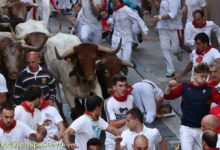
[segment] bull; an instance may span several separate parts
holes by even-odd
[[[112,49],[102,46],[89,43],[81,43],[78,37],[74,35],[70,35],[61,33],[58,34],[48,39],[44,56],[48,68],[57,80],[58,81],[63,84],[63,89],[66,100],[70,107],[71,111],[71,115],[72,119],[77,118],[82,110],[78,107],[76,107],[75,98],[84,98],[89,96],[94,91],[97,95],[102,97],[101,89],[96,77],[96,67],[95,62],[105,53],[117,53],[121,46],[121,42],[116,50]]]
[[[2,14],[0,16],[0,23],[10,23],[14,30],[17,24],[25,22],[27,15],[28,12],[31,8],[36,7],[38,6],[35,4],[26,3],[18,1],[14,1],[14,2],[7,3],[3,6],[1,7],[3,10]],[[8,32],[11,30],[5,27],[0,27],[0,31],[4,31]]]
[[[114,75],[119,74],[120,74],[120,72],[124,67],[128,67],[135,68],[135,64],[134,63],[120,60],[115,54],[109,54],[102,56],[102,58],[97,64],[97,74],[98,80],[100,84],[102,90],[103,98],[108,98],[112,93],[112,82],[111,80]]]

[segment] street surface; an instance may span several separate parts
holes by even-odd
[[[170,78],[166,78],[165,73],[166,75],[165,61],[164,61],[160,47],[160,43],[158,38],[158,34],[155,28],[151,26],[150,17],[149,15],[145,15],[144,19],[150,30],[149,34],[152,40],[142,42],[137,48],[133,50],[132,59],[136,65],[136,69],[129,69],[129,72],[127,76],[129,84],[132,84],[143,79],[147,79],[151,80],[157,84],[161,88],[164,90]],[[174,109],[174,111],[176,114],[175,116],[164,118],[160,120],[156,120],[153,124],[146,126],[158,128],[162,135],[169,144],[169,150],[174,150],[179,141],[178,142],[179,133],[178,133],[180,122],[180,117],[181,113],[180,108],[180,103],[181,99],[173,101],[165,101],[165,103],[170,103]],[[64,16],[60,14],[56,17],[50,19],[49,24],[49,29],[53,32],[57,32],[59,28],[59,24],[62,23],[62,32],[69,33],[70,31],[69,27],[71,26],[68,16]],[[176,67],[176,74],[180,71],[187,65],[188,61],[188,54],[184,53],[184,58],[182,62],[178,62],[178,60],[174,57],[173,57]],[[64,108],[65,114],[68,118],[68,122],[71,123],[69,107],[64,100]],[[103,41],[103,45],[109,45],[104,39]],[[186,79],[189,78],[189,74]]]

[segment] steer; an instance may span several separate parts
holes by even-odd
[[[64,34],[59,32],[58,34],[48,39],[46,46],[45,55],[44,53],[46,63],[48,68],[57,80],[58,81],[63,84],[63,88],[65,97],[71,109],[72,118],[74,119],[78,117],[79,112],[82,111],[79,107],[76,107],[75,98],[85,98],[89,96],[91,92],[95,92],[98,95],[102,97],[101,90],[100,86],[96,78],[96,67],[95,63],[100,57],[104,53],[117,53],[121,46],[121,42],[116,50],[111,49],[106,47],[89,43],[81,43],[78,37],[74,35]]]

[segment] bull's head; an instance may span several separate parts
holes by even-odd
[[[23,45],[19,43],[16,43],[11,39],[7,37],[5,37],[0,40],[0,61],[4,70],[5,73],[9,79],[16,79],[20,70],[24,68],[25,64],[24,63],[24,58],[25,52],[26,52],[39,49],[39,47],[30,46],[26,45]],[[22,51],[25,50],[27,51]]]
[[[121,40],[117,48],[116,49],[112,49],[104,46],[91,44],[92,43],[83,43],[69,50],[67,50],[61,57],[58,53],[56,48],[55,46],[55,51],[56,55],[59,60],[64,59],[73,63],[75,67],[74,67],[73,71],[70,72],[70,76],[72,76],[74,74],[78,74],[83,77],[88,81],[91,81],[95,79],[96,77],[96,67],[95,62],[100,58],[101,54],[106,53],[116,53],[120,50],[121,46]]]
[[[27,14],[30,9],[34,7],[38,7],[38,5],[34,4],[27,3],[21,2],[15,2],[11,3],[8,3],[4,6],[2,7],[5,8],[8,10],[8,16],[11,17],[15,17],[20,18],[24,20],[26,20]]]
[[[130,67],[135,68],[135,64],[131,62],[128,62],[120,60],[115,54],[107,54],[109,55],[104,55],[97,65],[102,65],[101,69],[105,70],[104,71],[104,80],[107,85],[106,84],[107,88],[108,94],[112,94],[110,93],[108,92],[111,91],[112,91],[112,84],[111,80],[114,75],[119,74],[120,74],[120,71],[125,67]]]

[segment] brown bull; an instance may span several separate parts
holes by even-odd
[[[96,78],[96,61],[99,60],[104,53],[112,53],[116,54],[120,49],[121,45],[121,40],[120,42],[117,49],[114,50],[100,45],[96,45],[89,43],[83,43],[77,46],[76,46],[71,50],[69,50],[62,56],[59,55],[56,49],[55,50],[56,55],[59,60],[64,59],[68,61],[72,61],[74,65],[74,67],[72,71],[71,71],[69,75],[70,77],[74,75],[76,75],[78,78],[79,83],[82,76],[84,81],[94,81]]]
[[[114,54],[109,54],[102,56],[102,58],[98,63],[97,65],[99,69],[96,71],[98,72],[97,74],[100,85],[102,89],[103,96],[104,98],[108,98],[112,91],[112,84],[111,80],[114,75],[119,74],[120,74],[120,71],[125,67],[130,67],[135,68],[135,66],[134,64],[130,62],[126,62],[121,60]]]

